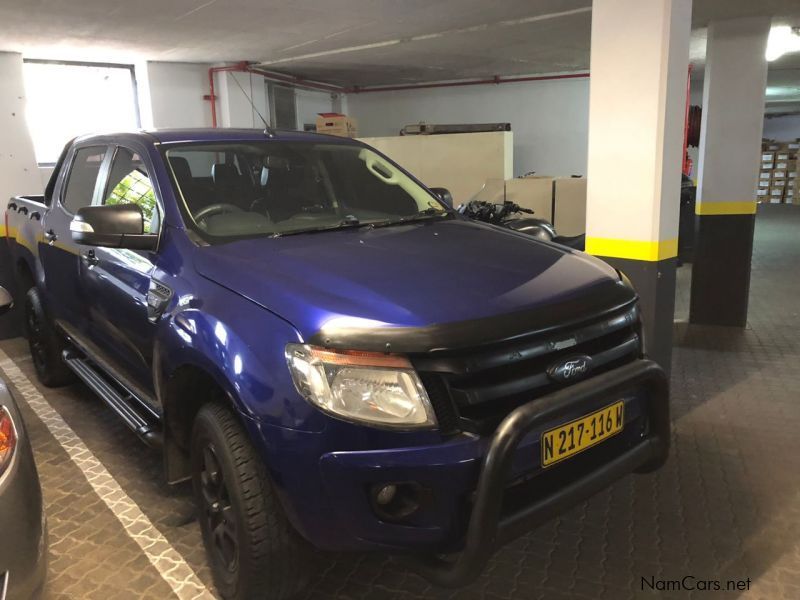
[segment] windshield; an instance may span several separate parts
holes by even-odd
[[[448,214],[447,208],[394,164],[370,149],[354,145],[322,143],[265,141],[250,143],[194,144],[169,148],[165,155],[194,228],[211,243],[243,237],[287,235],[304,232],[366,226],[385,226],[420,219],[429,219]]]

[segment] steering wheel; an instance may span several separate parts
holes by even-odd
[[[198,222],[206,219],[213,215],[234,212],[245,212],[239,207],[229,203],[214,203],[199,210],[197,213],[193,215],[194,220]]]

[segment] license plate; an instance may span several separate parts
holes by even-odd
[[[543,433],[541,437],[541,460],[542,466],[548,466],[577,454],[611,437],[623,429],[624,421],[624,401],[619,401],[602,409]]]

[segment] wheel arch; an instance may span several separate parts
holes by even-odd
[[[169,483],[176,483],[188,479],[190,475],[190,444],[194,421],[201,407],[208,403],[217,403],[226,406],[242,423],[242,415],[237,406],[238,401],[219,374],[195,362],[184,362],[169,372],[161,375],[157,384],[158,394],[162,405],[164,432],[164,456],[166,477]]]

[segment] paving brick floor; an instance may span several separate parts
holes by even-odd
[[[673,451],[667,466],[654,475],[627,477],[593,498],[499,551],[477,583],[459,591],[435,589],[390,558],[381,556],[325,556],[307,598],[471,599],[596,598],[800,598],[800,271],[800,206],[765,206],[758,215],[748,328],[743,330],[685,325],[690,268],[680,269],[672,379]],[[95,494],[49,432],[22,403],[40,471],[50,526],[50,575],[45,598],[170,598],[171,590]],[[39,389],[148,517],[211,589],[188,488],[162,484],[159,455],[145,448],[81,385],[58,390]],[[647,590],[641,579],[674,580],[688,575],[701,580],[751,579],[751,590],[722,593]],[[0,346],[34,380],[24,340],[6,340]]]

